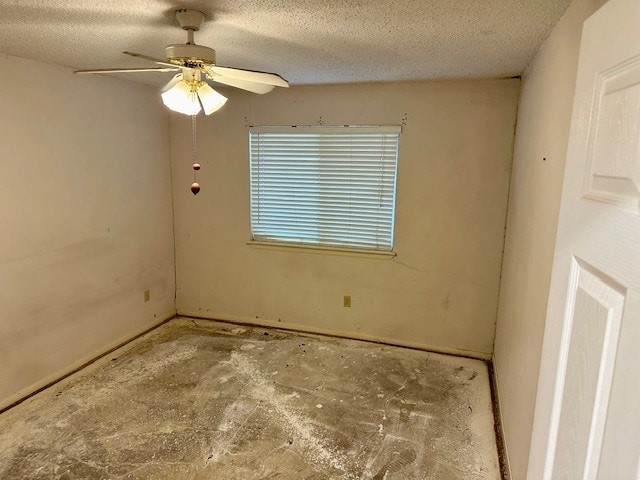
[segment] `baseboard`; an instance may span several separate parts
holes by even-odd
[[[0,402],[0,413],[1,413],[15,406],[43,390],[57,383],[93,363],[108,354],[127,344],[167,322],[176,316],[176,310],[164,315],[143,327],[107,345],[97,352],[86,356],[67,367],[46,377],[42,380],[33,384],[17,393]]]
[[[179,309],[176,315],[209,320],[213,320],[222,321],[235,324],[244,325],[268,327],[297,332],[314,334],[348,339],[366,341],[381,344],[409,348],[438,353],[465,357],[487,361],[491,360],[491,354],[447,347],[443,347],[417,342],[411,342],[390,338],[339,330],[326,329],[305,325],[283,322],[267,320],[256,318],[225,314],[219,314],[207,312],[185,310]]]
[[[500,469],[502,473],[502,480],[509,480],[512,478],[511,473],[507,447],[505,440],[505,436],[502,419],[499,384],[495,367],[495,356],[492,355],[489,367],[490,378],[493,401],[495,429],[500,465]]]

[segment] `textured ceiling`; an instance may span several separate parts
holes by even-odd
[[[220,0],[203,1],[137,0],[0,0],[0,53],[79,68],[95,68],[149,66],[146,62],[125,56],[120,52],[130,50],[164,58],[164,45],[186,42],[186,33],[179,28],[173,14],[174,8],[193,8],[205,12],[208,20],[196,35],[196,42],[217,49],[218,64],[279,73],[293,84],[312,84],[511,76],[520,74],[567,7],[569,0]],[[128,74],[128,79],[161,85],[171,77],[170,73]]]

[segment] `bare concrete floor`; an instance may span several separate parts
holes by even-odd
[[[224,480],[277,479],[438,479],[500,479],[487,368],[481,361],[360,342],[181,318],[174,320],[75,375],[0,415],[0,479],[217,479]]]

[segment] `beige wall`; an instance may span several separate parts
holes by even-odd
[[[114,79],[74,75],[69,69],[0,55],[0,147],[3,155],[0,164],[0,361],[0,408],[174,312],[174,279],[168,119],[154,89]],[[145,304],[142,292],[149,288],[151,300]]]
[[[519,88],[519,80],[475,81],[297,87],[260,96],[226,91],[231,98],[222,111],[208,118],[199,117],[199,143],[202,192],[195,198],[191,193],[191,128],[189,118],[173,114],[171,128],[177,264],[177,311],[208,317],[301,326],[305,329],[338,332],[447,349],[489,353],[492,349],[516,106]],[[326,125],[361,124],[406,124],[401,135],[395,235],[397,257],[392,260],[351,257],[312,253],[255,249],[245,244],[250,238],[247,125],[315,124],[321,121]],[[352,295],[352,309],[341,306],[344,294]]]
[[[605,0],[576,0],[569,8],[524,74],[518,117],[508,213],[507,227],[494,356],[506,445],[514,480],[524,479],[526,475],[549,285],[574,90],[582,22],[602,4]]]

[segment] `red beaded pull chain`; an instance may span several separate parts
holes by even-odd
[[[195,114],[191,116],[192,120],[192,146],[193,166],[192,164],[193,172],[193,182],[190,188],[193,194],[197,195],[201,188],[199,183],[197,181],[197,171],[199,171],[201,167],[198,161],[197,157],[198,153],[197,148],[197,141],[196,120],[196,116]]]

